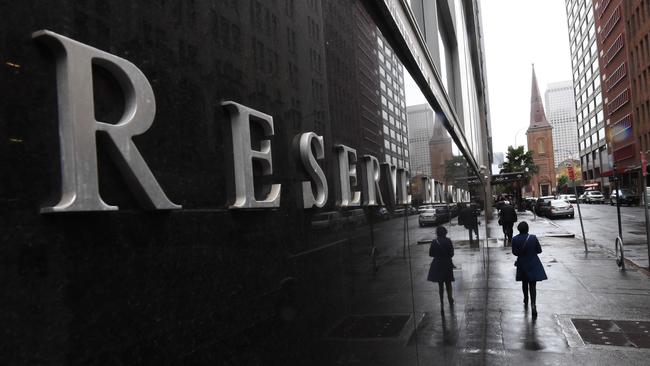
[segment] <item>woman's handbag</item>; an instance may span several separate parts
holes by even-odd
[[[498,225],[501,225],[499,226],[503,225],[502,219],[500,217],[498,220]]]
[[[528,235],[524,243],[524,246],[522,248],[522,253],[523,255],[523,251],[525,248],[530,235]],[[517,258],[514,263],[514,266],[517,267],[518,265],[518,259],[520,258]]]

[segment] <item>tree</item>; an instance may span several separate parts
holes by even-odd
[[[565,175],[560,175],[557,179],[557,186],[558,188],[566,185],[568,186],[569,178]]]
[[[516,148],[509,146],[506,156],[506,161],[502,165],[500,173],[528,172],[533,174],[538,172],[538,167],[534,164],[533,157],[533,150],[525,151],[525,147],[521,145]],[[527,177],[526,183],[529,179],[529,175]]]
[[[457,184],[456,180],[460,178],[465,180],[468,176],[468,172],[469,166],[463,156],[455,156],[445,161],[445,174],[444,179],[447,184]]]
[[[522,183],[527,185],[530,180],[530,175],[538,172],[538,167],[533,160],[533,150],[525,151],[525,147],[521,145],[516,148],[509,146],[506,155],[506,160],[502,165],[500,173],[516,173],[520,172],[523,173],[524,177],[523,181],[518,181],[514,183],[512,187],[519,204],[521,210],[521,196],[520,198]]]

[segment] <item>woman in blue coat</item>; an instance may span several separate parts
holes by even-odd
[[[533,317],[537,317],[536,300],[536,282],[546,280],[547,276],[540,260],[537,254],[542,252],[541,246],[535,235],[528,234],[529,230],[528,224],[523,220],[517,227],[519,234],[512,239],[512,253],[518,257],[515,263],[517,268],[516,273],[516,281],[522,281],[522,289],[524,296],[524,305],[527,310],[527,307],[530,293],[531,308]]]
[[[429,256],[433,257],[427,279],[433,282],[438,282],[441,308],[441,312],[444,312],[443,305],[444,286],[446,286],[449,305],[453,307],[454,301],[452,294],[452,286],[451,282],[454,281],[452,257],[454,256],[454,249],[451,240],[446,237],[447,232],[446,228],[439,225],[436,229],[437,238],[432,241],[429,251]]]

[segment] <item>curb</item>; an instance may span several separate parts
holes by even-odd
[[[544,236],[551,237],[572,238],[576,238],[576,237],[575,233],[568,231],[564,228],[550,220],[546,218],[540,217],[538,217],[537,220],[543,220],[544,222],[549,224],[562,231],[562,233],[553,233],[547,234]]]
[[[631,260],[627,258],[625,258],[626,265],[628,265],[636,270],[641,273],[642,273],[648,277],[650,277],[650,270],[647,268],[639,265]],[[590,244],[600,248],[604,251],[613,256],[616,258],[616,253],[612,249],[601,244],[593,243],[595,244]]]

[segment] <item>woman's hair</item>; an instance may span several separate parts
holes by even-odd
[[[529,231],[529,225],[524,220],[517,225],[517,230],[521,233],[528,233]]]
[[[443,226],[438,226],[436,229],[436,235],[440,237],[446,237],[447,231],[447,229]]]

